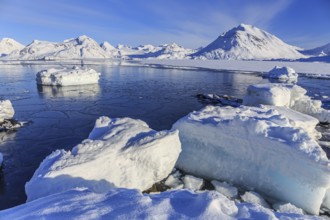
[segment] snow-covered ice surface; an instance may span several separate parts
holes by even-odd
[[[304,114],[310,115],[316,118],[321,122],[330,123],[330,110],[323,109],[321,106],[322,102],[318,100],[314,100],[310,97],[306,95],[307,91],[301,87],[296,85],[288,84],[269,83],[265,84],[259,84],[248,86],[247,93],[243,100],[243,105],[256,106],[262,104],[266,105],[283,106],[288,107],[296,111],[300,112]]]
[[[7,210],[0,211],[0,218],[9,219],[89,219],[202,219],[219,219],[223,220],[230,219],[286,219],[290,220],[297,219],[321,219],[320,217],[286,213],[275,212],[257,205],[246,203],[235,203],[216,191],[210,191],[199,193],[194,193],[188,190],[170,191],[152,195],[142,194],[138,190],[117,188],[109,190],[106,194],[96,194],[87,190],[80,189],[72,190],[56,194],[33,201]]]
[[[37,84],[41,85],[62,86],[80,85],[87,84],[94,84],[98,83],[100,75],[101,74],[97,72],[93,69],[87,68],[80,68],[76,66],[74,66],[74,67],[70,69],[66,68],[62,69],[57,69],[53,68],[41,71],[36,74],[36,78]]]
[[[4,119],[10,119],[14,116],[15,112],[11,102],[10,100],[0,100],[0,123],[4,121]]]
[[[40,165],[29,182],[26,185],[25,189],[29,201],[52,194],[65,191],[77,187],[86,187],[94,192],[101,193],[105,193],[111,188],[116,187],[135,188],[142,191],[148,189],[155,183],[167,177],[173,168],[181,150],[181,146],[177,131],[165,131],[157,132],[149,128],[147,124],[142,121],[128,118],[115,119],[111,119],[107,117],[100,117],[96,122],[94,128],[87,139],[80,144],[74,147],[71,151],[57,150],[47,157]]]
[[[138,61],[142,64],[147,65],[158,65],[175,68],[181,67],[188,68],[186,67],[195,68],[201,68],[217,70],[235,70],[240,71],[263,72],[267,72],[275,66],[289,66],[295,70],[299,74],[297,75],[302,75],[315,78],[330,78],[330,73],[329,71],[330,67],[330,63],[312,62],[300,62],[278,61],[255,61],[233,60],[191,60],[185,59],[187,60],[144,60]]]
[[[243,106],[238,108],[208,106],[203,109],[192,113],[176,122],[172,127],[179,130],[179,134],[182,145],[182,151],[176,165],[180,169],[191,174],[208,179],[225,180],[236,184],[255,188],[258,191],[279,200],[289,202],[313,214],[318,214],[327,190],[330,186],[330,173],[329,162],[325,153],[314,139],[305,131],[291,125],[289,119],[274,110]]]
[[[293,68],[288,67],[284,67],[276,66],[275,67],[265,74],[262,76],[275,79],[279,79],[281,81],[292,81],[297,80],[298,76],[298,75]]]

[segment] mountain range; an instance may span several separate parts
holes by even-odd
[[[37,60],[90,59],[173,59],[210,59],[233,60],[272,60],[276,59],[287,60],[312,60],[316,58],[322,60],[328,61],[327,57],[330,57],[330,44],[325,45],[314,49],[306,50],[287,44],[275,36],[265,31],[253,26],[244,24],[241,24],[222,34],[216,39],[208,45],[197,50],[185,48],[174,43],[157,46],[149,45],[141,45],[137,47],[132,47],[124,45],[118,45],[116,48],[106,41],[100,44],[91,38],[85,35],[59,42],[52,42],[35,40],[27,46],[24,46],[13,39],[7,38],[0,40],[0,59],[5,60]]]

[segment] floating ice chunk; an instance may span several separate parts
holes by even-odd
[[[281,106],[285,106],[290,108],[294,110],[305,114],[310,115],[316,118],[321,122],[330,122],[330,111],[326,110],[321,107],[322,103],[318,100],[312,100],[309,96],[305,95],[307,91],[300,86],[288,84],[282,84],[270,83],[266,84],[260,84],[248,86],[247,93],[243,100],[243,105],[256,106],[260,104],[268,105]]]
[[[301,209],[295,206],[290,203],[277,203],[273,204],[273,207],[276,211],[284,213],[293,213],[303,215],[304,213],[305,212]]]
[[[276,66],[274,68],[264,75],[264,76],[269,78],[278,79],[281,81],[296,81],[298,77],[298,75],[293,68],[288,67],[284,67]]]
[[[52,68],[47,70],[43,70],[37,73],[36,78],[37,84],[43,85],[62,86],[78,85],[87,84],[93,84],[98,83],[99,78],[100,74],[94,70],[89,68],[80,68],[76,66],[75,66],[71,69],[66,68],[62,69],[58,69]]]
[[[10,119],[14,116],[15,112],[11,102],[9,101],[11,100],[0,100],[0,123],[4,121],[4,119]]]
[[[182,151],[176,165],[179,168],[194,175],[208,179],[224,180],[239,185],[245,185],[276,199],[294,204],[314,214],[318,213],[327,189],[330,187],[330,173],[329,162],[325,153],[315,140],[302,129],[295,128],[290,123],[289,119],[274,110],[243,106],[238,108],[208,106],[200,111],[191,113],[174,124],[173,128],[179,130],[179,134],[182,145]]]
[[[185,175],[183,179],[184,184],[184,188],[193,190],[197,191],[195,190],[200,190],[203,185],[203,179],[190,175]]]
[[[226,196],[228,198],[233,198],[237,197],[238,193],[238,192],[237,188],[231,185],[226,182],[221,182],[214,180],[210,182],[212,183],[212,184],[215,188],[215,190]]]
[[[155,183],[167,177],[173,168],[181,150],[181,146],[177,131],[165,131],[157,132],[149,128],[147,124],[142,121],[128,118],[115,119],[111,119],[107,117],[100,117],[96,122],[94,128],[87,139],[80,144],[74,147],[71,151],[57,150],[47,157],[40,165],[29,182],[25,186],[28,201],[34,200],[41,197],[71,189],[77,187],[85,187],[97,193],[106,193],[110,188],[117,187],[136,188],[142,191],[148,189]]]
[[[253,204],[257,204],[262,206],[266,208],[269,208],[269,205],[268,204],[261,195],[255,192],[251,192],[253,191],[249,192],[245,192],[241,197],[244,202],[252,203]]]

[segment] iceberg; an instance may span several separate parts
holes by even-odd
[[[173,129],[178,129],[182,147],[182,151],[175,166],[190,174],[212,180],[226,181],[239,185],[252,188],[261,193],[280,201],[289,202],[313,214],[318,214],[322,203],[330,184],[330,168],[326,154],[314,139],[303,129],[292,126],[288,118],[274,110],[262,108],[242,106],[237,108],[208,106],[201,110],[193,112],[179,120],[173,125]]]
[[[66,86],[77,85],[90,84],[94,84],[98,83],[99,78],[100,74],[94,70],[89,68],[80,68],[76,66],[75,66],[71,69],[65,68],[61,69],[57,69],[53,68],[47,70],[43,70],[39,72],[36,74],[36,78],[37,84],[41,85],[56,86]]]
[[[153,184],[166,178],[171,172],[181,151],[181,145],[177,131],[163,131],[157,132],[149,128],[145,122],[129,118],[112,119],[103,116],[96,121],[95,126],[88,138],[76,146],[70,151],[58,150],[49,155],[40,165],[29,182],[26,183],[25,188],[28,202],[51,194],[58,193],[78,187],[84,187],[96,193],[105,193],[114,187],[136,188],[142,191],[150,188]]]
[[[15,113],[14,109],[10,100],[0,100],[0,123],[4,122],[5,119],[9,119],[13,118],[13,117]]]
[[[275,66],[274,68],[265,74],[264,73],[264,77],[275,79],[277,79],[281,81],[296,81],[298,77],[298,75],[293,68],[287,67]]]
[[[283,106],[288,107],[296,111],[312,116],[316,118],[321,122],[330,123],[330,111],[322,108],[322,102],[318,100],[313,100],[308,96],[306,95],[307,91],[303,88],[299,86],[290,84],[267,83],[265,84],[260,84],[252,85],[248,87],[246,96],[243,99],[243,105],[253,106],[257,106],[261,104],[268,105],[279,106]]]

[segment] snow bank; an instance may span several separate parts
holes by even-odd
[[[107,117],[100,117],[96,122],[95,126],[88,138],[68,152],[63,150],[57,150],[47,157],[40,165],[29,182],[25,185],[25,190],[29,201],[52,194],[68,190],[77,187],[85,187],[97,193],[104,193],[114,187],[137,188],[135,189],[145,190],[151,187],[154,183],[166,178],[173,168],[181,150],[181,146],[177,131],[165,131],[157,132],[149,128],[147,124],[142,121],[128,118],[115,119],[111,119]]]
[[[279,200],[289,202],[304,209],[310,213],[318,213],[327,189],[330,187],[330,173],[329,162],[325,153],[314,139],[309,136],[306,131],[293,127],[288,119],[274,110],[243,106],[238,108],[208,106],[200,111],[191,113],[174,124],[173,128],[179,130],[179,134],[182,145],[182,151],[178,160],[176,166],[188,173],[208,179],[224,180],[236,184],[254,188],[258,191]]]
[[[15,111],[14,110],[11,102],[9,101],[11,100],[0,100],[0,123],[4,121],[4,119],[11,119],[14,115]]]
[[[278,79],[281,81],[288,81],[297,80],[298,76],[298,75],[293,68],[288,67],[284,67],[276,66],[274,68],[265,74],[264,75],[264,76],[269,78]]]
[[[201,193],[194,193],[188,190],[172,191],[152,195],[142,194],[138,190],[126,189],[112,189],[106,194],[96,194],[87,190],[77,189],[56,194],[46,197],[6,210],[0,211],[0,219],[67,219],[202,219],[219,219],[223,220],[242,219],[309,219],[322,219],[315,216],[308,216],[284,213],[275,213],[269,209],[256,205],[245,203],[236,204],[219,193],[213,191],[209,191]]]
[[[322,103],[318,100],[312,100],[309,96],[305,95],[307,91],[301,87],[296,85],[286,84],[266,83],[268,84],[260,84],[248,86],[247,93],[243,100],[243,105],[256,106],[260,104],[279,106],[285,106],[304,114],[310,115],[316,118],[321,122],[330,122],[330,111],[326,110],[321,107]]]
[[[98,83],[100,73],[98,73],[94,70],[89,68],[80,68],[76,66],[75,65],[72,69],[68,69],[66,68],[62,69],[58,69],[52,68],[47,70],[43,70],[37,73],[36,78],[37,83],[41,85],[63,86],[77,85],[88,84],[93,84]]]

